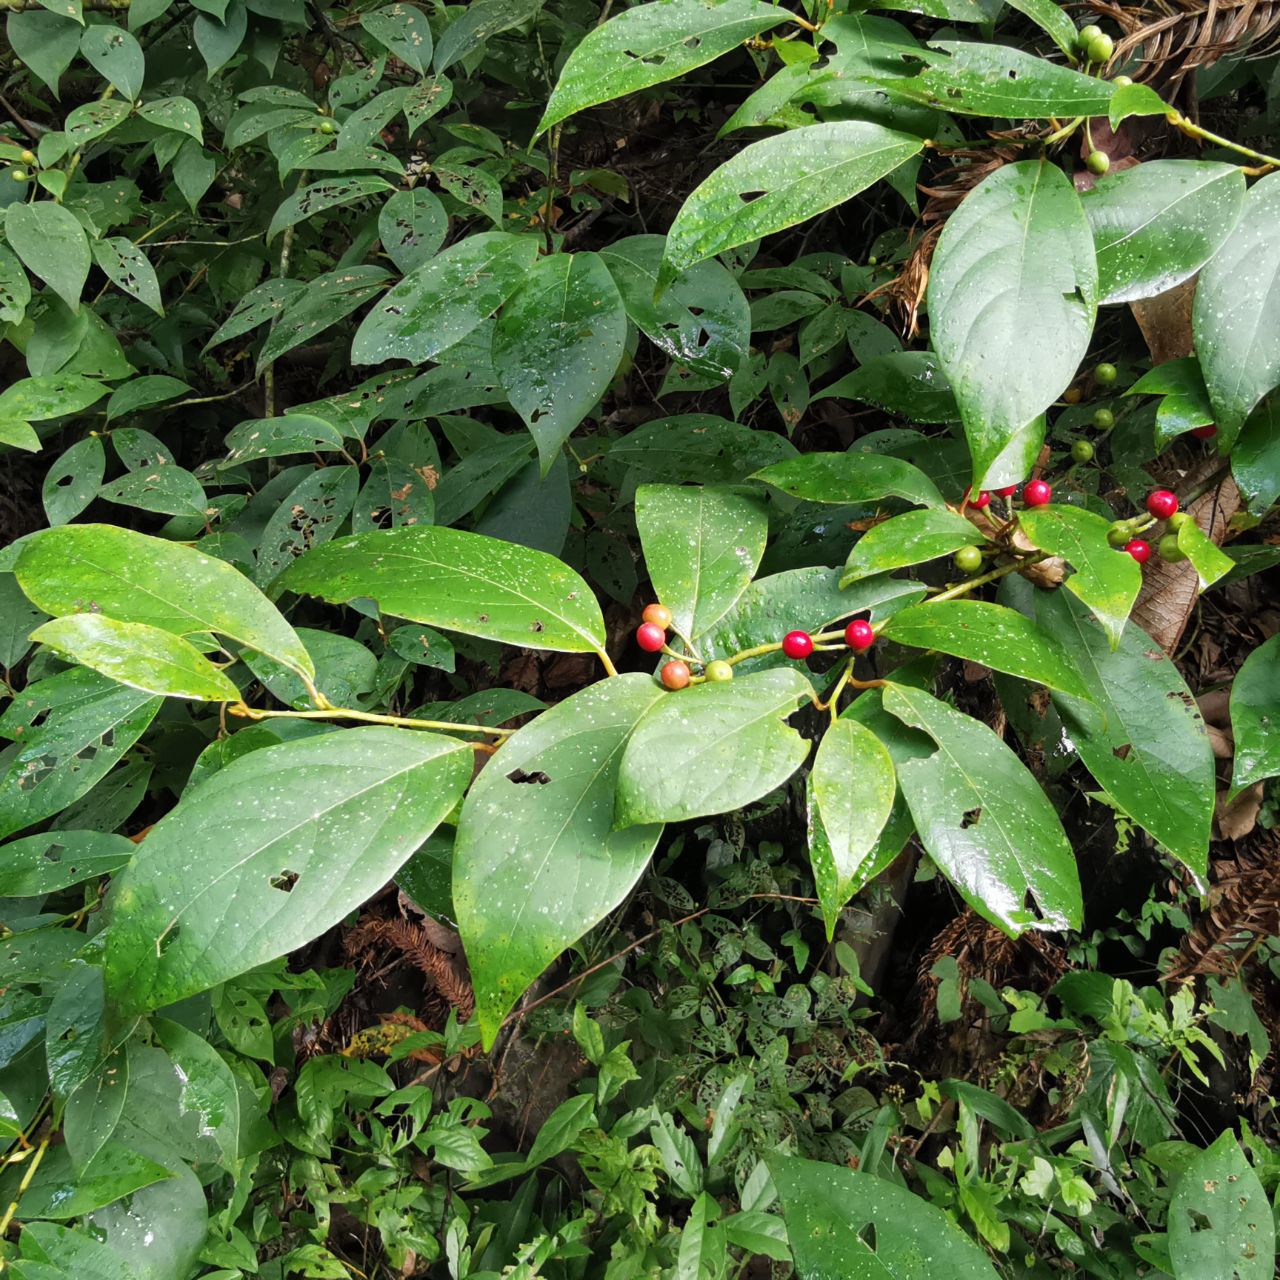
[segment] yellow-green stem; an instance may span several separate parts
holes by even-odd
[[[274,710],[250,707],[243,703],[236,703],[229,707],[230,714],[252,720],[279,718],[312,720],[341,719],[420,730],[475,733],[498,737],[506,737],[516,731],[470,724],[420,719],[375,713],[330,706],[323,710],[312,711]]]

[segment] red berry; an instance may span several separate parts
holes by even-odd
[[[870,648],[875,642],[875,633],[870,623],[863,619],[854,619],[846,627],[844,635],[846,644],[856,652],[863,652]]]
[[[1194,437],[1200,439],[1210,439],[1217,435],[1218,428],[1215,424],[1210,424],[1193,429],[1190,434]]]
[[[1023,490],[1023,499],[1026,506],[1036,507],[1049,504],[1052,493],[1051,486],[1043,480],[1032,480],[1026,484]]]
[[[1152,549],[1149,543],[1139,538],[1133,538],[1124,545],[1123,549],[1140,565],[1147,563],[1151,559]]]
[[[1003,498],[1008,498],[1015,494],[1018,486],[1016,484],[997,489],[995,493]]]
[[[1147,496],[1146,507],[1150,515],[1158,519],[1166,519],[1176,513],[1179,507],[1178,497],[1172,492],[1166,489],[1156,489]]]
[[[635,634],[636,641],[640,648],[647,652],[657,652],[662,649],[666,641],[666,634],[663,628],[651,622],[645,622],[638,627]]]
[[[962,503],[973,507],[977,509],[982,509],[989,505],[991,497],[990,493],[986,491],[980,491],[975,495],[972,494],[971,487],[967,487],[962,498]]]
[[[812,654],[814,645],[811,637],[808,633],[798,630],[787,633],[782,642],[782,651],[788,658],[797,659],[806,659]]]
[[[668,690],[675,691],[683,689],[689,685],[691,677],[689,665],[680,659],[666,663],[661,670],[661,682]]]
[[[664,630],[668,629],[671,625],[673,618],[671,610],[665,606],[658,603],[651,603],[645,607],[642,616],[644,622],[653,624]]]

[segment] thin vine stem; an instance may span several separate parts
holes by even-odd
[[[323,710],[305,711],[256,708],[241,702],[228,705],[228,713],[234,716],[255,721],[279,718],[311,720],[341,719],[420,730],[474,733],[503,738],[511,735],[515,730],[461,723],[404,717],[330,706]]]
[[[1172,110],[1166,113],[1166,121],[1189,137],[1216,145],[1234,151],[1255,161],[1267,168],[1280,168],[1280,159],[1232,141],[1189,120],[1180,111]]]

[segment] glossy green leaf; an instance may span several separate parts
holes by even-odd
[[[473,0],[470,4],[455,17],[439,40],[436,50],[434,64],[438,75],[479,48],[492,36],[528,21],[537,15],[543,6],[544,0]]]
[[[374,11],[363,13],[360,18],[360,25],[393,55],[420,74],[426,74],[429,69],[434,46],[431,29],[422,10],[411,4],[396,3]]]
[[[1010,7],[1024,14],[1051,37],[1062,53],[1074,58],[1079,40],[1076,24],[1065,10],[1052,0],[1010,0]]]
[[[695,482],[709,484],[737,482],[757,468],[798,455],[794,445],[779,433],[755,429],[708,414],[688,414],[649,422],[624,436],[609,448],[608,458],[632,468],[648,482],[668,483]]]
[[[373,727],[301,739],[258,750],[229,764],[195,789],[148,833],[145,855],[117,878],[106,966],[108,996],[125,1013],[140,1013],[183,999],[305,944],[331,926],[385,883],[458,801],[471,775],[471,749],[466,743],[436,735]]]
[[[50,12],[36,11],[11,11],[6,20],[6,38],[14,52],[36,77],[49,87],[55,99],[59,97],[59,80],[79,52],[82,29],[74,19]]]
[[[57,1280],[75,1280],[79,1277],[91,1277],[95,1280],[138,1280],[121,1258],[108,1247],[84,1232],[44,1221],[24,1223],[20,1244],[25,1252],[42,1261],[38,1264],[54,1267]]]
[[[350,465],[337,465],[308,472],[271,514],[261,534],[254,579],[262,588],[269,587],[300,556],[319,547],[333,538],[352,511],[357,497],[359,480],[357,468]]]
[[[0,418],[31,422],[78,414],[99,401],[109,390],[101,382],[75,374],[49,374],[41,376],[19,379],[9,384],[0,395]]]
[[[360,326],[353,341],[351,359],[354,364],[370,364],[399,359],[418,364],[430,360],[471,333],[516,291],[537,256],[539,240],[532,236],[519,236],[503,232],[489,232],[468,236],[405,276],[373,307]]]
[[[1251,513],[1261,516],[1280,496],[1280,396],[1269,396],[1255,409],[1247,421],[1231,452],[1232,475]]]
[[[0,444],[17,448],[30,452],[38,452],[42,446],[37,432],[27,423],[14,420],[0,420]]]
[[[0,668],[10,669],[16,666],[32,647],[28,635],[46,616],[25,598],[12,572],[0,572]]]
[[[241,336],[264,324],[277,318],[283,311],[288,302],[304,292],[306,285],[297,280],[273,278],[251,290],[237,302],[231,314],[206,343],[203,349],[205,353],[215,346]]]
[[[964,599],[955,599],[912,606],[890,616],[881,633],[884,637],[912,647],[934,650],[1019,676],[1078,697],[1091,698],[1090,690],[1059,643],[1034,623],[1015,610],[993,603]]]
[[[1177,1280],[1273,1280],[1276,1257],[1276,1223],[1263,1185],[1239,1147],[1235,1134],[1229,1128],[1207,1149],[1195,1153],[1178,1175],[1168,1213],[1168,1247]]]
[[[151,1185],[174,1176],[168,1169],[143,1155],[119,1144],[108,1142],[85,1167],[75,1170],[65,1147],[53,1147],[46,1155],[19,1201],[20,1221],[45,1219],[66,1221],[91,1212]],[[23,1171],[15,1166],[0,1182],[0,1195],[9,1203],[17,1189],[17,1176]]]
[[[80,297],[91,264],[89,243],[83,227],[69,210],[46,199],[32,204],[11,203],[5,211],[4,232],[7,243],[31,272],[46,283],[74,312],[78,310]]]
[[[21,322],[31,298],[30,280],[17,257],[5,244],[0,244],[0,322],[16,324]]]
[[[309,414],[288,413],[277,418],[249,420],[238,425],[226,437],[225,444],[228,450],[227,464],[237,464],[268,457],[277,457],[300,453],[335,452],[342,448],[343,438],[341,432],[327,421]]]
[[[46,516],[50,524],[55,526],[65,524],[86,508],[96,495],[105,471],[105,454],[100,437],[89,436],[73,445],[56,460],[46,474],[42,490],[42,500]]]
[[[1198,427],[1213,424],[1215,416],[1198,362],[1193,356],[1165,361],[1143,375],[1124,392],[1125,396],[1153,394],[1162,396],[1157,408],[1154,431],[1154,437],[1157,449],[1161,450],[1180,434]]]
[[[1274,173],[1259,180],[1246,194],[1240,218],[1227,241],[1207,264],[1198,281],[1193,307],[1192,324],[1196,349],[1219,427],[1218,446],[1229,450],[1253,409],[1280,381],[1280,239],[1274,232],[1280,217],[1280,174]]]
[[[201,116],[198,108],[188,97],[177,96],[150,101],[138,107],[137,112],[140,117],[161,128],[180,133],[203,143]]]
[[[856,120],[817,124],[752,143],[721,165],[687,197],[668,231],[667,248],[658,281],[664,286],[701,260],[794,225],[848,200],[921,151],[923,140],[870,122]]]
[[[85,666],[129,687],[166,696],[212,701],[237,701],[241,697],[235,685],[191,644],[169,631],[140,623],[122,622],[97,613],[80,613],[52,619],[32,633],[32,639],[45,645],[69,661]]]
[[[829,941],[832,937],[839,914],[859,885],[859,870],[873,850],[891,813],[897,788],[892,758],[873,732],[854,718],[840,717],[829,726],[820,741],[809,780],[810,859]]]
[[[1110,522],[1096,513],[1064,504],[1052,504],[1019,512],[1019,522],[1022,530],[1034,546],[1066,560],[1076,570],[1065,582],[1064,586],[1086,604],[1102,624],[1113,650],[1119,645],[1126,621],[1141,589],[1142,575],[1140,567],[1127,553],[1110,545],[1107,540]]]
[[[453,892],[459,928],[467,950],[485,1044],[491,1044],[507,1011],[543,969],[619,904],[633,888],[647,864],[662,827],[650,824],[614,830],[615,794],[625,745],[648,711],[668,697],[654,680],[642,674],[627,674],[591,685],[545,712],[506,741],[486,765],[464,802],[454,853]]]
[[[1044,439],[1043,411],[1067,388],[1088,348],[1096,311],[1097,273],[1092,236],[1078,196],[1061,170],[1044,162],[1026,161],[1002,166],[975,188],[947,221],[933,257],[928,292],[932,342],[959,405],[973,461],[974,488],[995,488],[1022,481],[1031,469]]]
[[[915,77],[880,81],[893,93],[949,112],[1016,120],[1105,115],[1115,88],[1110,82],[1087,75],[1010,46],[943,40],[931,45],[950,56],[925,55],[928,63]]]
[[[916,423],[935,423],[960,421],[960,413],[953,391],[934,353],[922,351],[904,351],[889,353],[872,358],[850,373],[813,395],[814,401],[833,396],[871,404]]]
[[[539,134],[578,111],[678,77],[729,52],[748,39],[787,21],[790,14],[762,0],[658,0],[627,9],[590,31],[571,54],[561,72],[538,129]]]
[[[1235,744],[1235,755],[1232,788],[1237,791],[1263,779],[1280,775],[1280,635],[1274,635],[1251,652],[1237,674],[1231,687],[1230,712]]]
[[[192,387],[179,379],[166,375],[145,375],[130,380],[114,390],[107,403],[106,412],[108,420],[140,412],[189,393]]]
[[[131,471],[101,487],[98,496],[107,501],[147,511],[180,516],[203,516],[208,505],[204,489],[192,473],[178,466],[161,465],[148,469]]]
[[[628,317],[646,336],[677,363],[699,374],[722,380],[731,377],[742,365],[748,351],[751,327],[750,309],[740,284],[719,261],[706,260],[679,274],[659,296],[658,279],[667,238],[656,235],[637,235],[616,240],[599,252],[620,292]]]
[[[756,672],[725,683],[702,683],[665,697],[648,712],[629,739],[623,753],[617,791],[617,822],[619,826],[683,820],[740,809],[783,784],[806,759],[811,744],[784,721],[813,695],[810,683],[793,668]]]
[[[130,104],[117,99],[106,99],[86,103],[70,112],[64,123],[67,137],[78,147],[82,147],[104,135],[123,122],[130,114]]]
[[[6,843],[0,873],[0,895],[8,897],[25,897],[46,894],[114,872],[129,862],[135,847],[126,837],[92,831],[51,831]]]
[[[104,1066],[113,1046],[106,1019],[102,969],[95,965],[77,964],[56,988],[45,1019],[45,1055],[49,1073],[50,1086],[59,1103],[65,1104],[70,1095],[96,1075]]]
[[[265,654],[309,678],[314,672],[311,660],[291,627],[263,595],[231,565],[184,546],[117,527],[102,525],[70,525],[41,532],[26,544],[15,569],[20,584],[30,599],[53,617],[79,612],[89,605],[119,621],[149,624],[181,636],[210,630]]]
[[[948,554],[982,539],[976,527],[971,521],[945,508],[927,508],[897,515],[875,525],[861,536],[850,551],[841,579],[841,586],[847,586],[871,575],[926,562]]]
[[[31,684],[14,698],[0,718],[0,733],[15,741],[0,754],[0,838],[62,811],[100,781],[142,735],[160,707],[160,699],[126,687],[90,671],[77,669]]]
[[[1198,708],[1175,666],[1149,637],[1137,627],[1126,628],[1114,649],[1100,623],[1068,593],[1055,591],[1034,593],[1035,619],[1069,651],[1093,693],[1091,703],[1055,693],[1052,699],[1063,718],[1071,743],[1086,766],[1117,806],[1185,864],[1202,883],[1206,877],[1208,846],[1215,793],[1213,756]]]
[[[244,42],[248,29],[248,12],[242,0],[230,0],[221,20],[208,13],[198,14],[193,22],[192,33],[194,42],[206,65],[210,79],[235,56]]]
[[[378,216],[378,232],[384,251],[402,274],[408,274],[432,259],[442,244],[448,229],[448,216],[439,198],[421,186],[410,190],[398,191],[383,204]]]
[[[609,387],[623,355],[628,323],[619,291],[600,256],[594,253],[560,254],[544,257],[532,266],[498,318],[493,337],[493,361],[511,403],[524,420],[538,445],[542,474],[546,474],[568,437],[593,409]]]
[[[280,356],[313,339],[380,293],[388,274],[380,267],[358,266],[326,273],[310,282],[304,291],[288,301],[259,352],[256,366],[259,373]]]
[[[902,460],[882,455],[849,451],[842,453],[809,453],[771,466],[752,475],[750,479],[770,485],[794,497],[808,501],[852,505],[876,502],[887,497],[897,497],[915,505],[942,507],[943,499],[933,482],[917,468]]]
[[[768,517],[761,500],[732,490],[705,486],[642,485],[636,492],[636,520],[648,570],[658,599],[672,611],[674,628],[692,640],[703,634],[729,610],[748,587],[764,552],[768,529]]]
[[[898,764],[898,779],[925,849],[976,912],[1012,935],[1031,928],[1078,928],[1084,908],[1074,854],[1054,807],[1025,766],[995,733],[981,722],[922,691],[892,683],[883,690],[883,707],[910,727],[926,732],[938,745],[935,754]]]
[[[285,229],[332,208],[341,207],[368,196],[395,189],[386,180],[375,175],[351,175],[317,181],[300,189],[285,199],[275,211],[267,231],[268,242]]]
[[[984,1252],[942,1210],[905,1187],[872,1174],[829,1163],[779,1156],[769,1161],[769,1171],[779,1196],[799,1280],[927,1280],[944,1275],[950,1280],[996,1280],[996,1273]]]
[[[1234,568],[1234,562],[1205,533],[1193,519],[1183,523],[1177,532],[1177,546],[1198,574],[1200,591],[1204,591],[1222,578]]]
[[[241,1098],[236,1076],[215,1048],[193,1031],[177,1022],[158,1017],[151,1022],[158,1038],[178,1072],[181,1083],[180,1104],[183,1112],[194,1114],[198,1119],[201,1134],[213,1136],[222,1154],[225,1168],[235,1169],[239,1160],[241,1137]]]
[[[133,35],[112,23],[103,23],[86,27],[80,42],[81,54],[128,102],[136,101],[141,91],[145,70],[145,59],[140,45]]]
[[[523,647],[574,652],[600,652],[605,644],[605,626],[593,592],[575,572],[556,557],[493,538],[453,529],[414,526],[344,537],[304,555],[284,574],[280,585],[299,594],[317,595],[335,604],[369,597],[388,615]]]
[[[1081,198],[1097,250],[1100,304],[1129,302],[1161,294],[1192,276],[1216,253],[1235,228],[1245,196],[1245,178],[1238,167],[1225,163],[1159,159],[1109,174]]]

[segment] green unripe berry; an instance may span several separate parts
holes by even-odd
[[[37,157],[35,153],[29,149],[26,149],[21,152],[20,160],[28,166],[35,165],[37,161]]]
[[[1103,431],[1109,431],[1115,426],[1115,418],[1113,412],[1106,408],[1099,408],[1094,413],[1092,419],[1093,426],[1097,429]]]
[[[1094,379],[1099,385],[1108,386],[1116,382],[1118,375],[1117,367],[1113,363],[1104,362],[1098,364],[1094,370]]]
[[[1094,446],[1086,440],[1077,440],[1071,446],[1071,457],[1075,463],[1086,463],[1092,460],[1094,456]]]
[[[1193,518],[1188,511],[1177,511],[1167,519],[1169,528],[1175,532],[1179,530],[1185,525],[1192,522]]]
[[[1091,41],[1103,35],[1101,27],[1096,24],[1091,23],[1081,28],[1078,34],[1078,42],[1082,48],[1086,48]]]
[[[1112,524],[1108,530],[1106,537],[1109,545],[1116,548],[1123,547],[1129,540],[1131,536],[1131,530],[1128,521],[1120,521]]]
[[[1106,63],[1114,55],[1114,42],[1110,36],[1100,32],[1097,37],[1091,38],[1086,45],[1086,54],[1089,60],[1094,63]]]
[[[1095,150],[1089,153],[1085,161],[1085,165],[1088,171],[1096,176],[1106,175],[1110,167],[1110,160],[1108,154]]]
[[[331,119],[322,119],[318,126],[318,131],[323,134],[330,135],[336,133],[336,125]]]
[[[11,176],[12,180],[19,183],[23,183],[27,181],[28,175],[24,169],[16,168],[11,171]]]
[[[734,675],[732,665],[725,660],[714,660],[705,667],[704,674],[707,681],[719,683],[731,681]]]
[[[1112,84],[1118,87],[1127,87],[1131,86],[1135,83],[1132,78],[1126,75],[1120,75],[1113,78]]]
[[[957,569],[965,573],[973,573],[981,568],[983,561],[982,551],[976,546],[970,545],[961,548],[954,554],[953,561]]]
[[[1166,534],[1160,539],[1157,549],[1161,558],[1168,562],[1178,562],[1186,559],[1186,555],[1178,545],[1178,539],[1176,534]]]

